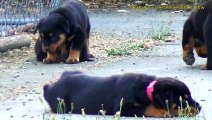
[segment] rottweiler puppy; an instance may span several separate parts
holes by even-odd
[[[78,71],[65,71],[61,76],[58,81],[50,85],[46,84],[43,88],[44,92],[44,98],[48,103],[50,107],[52,112],[57,113],[58,103],[58,98],[63,99],[66,106],[64,112],[68,114],[71,110],[70,104],[73,103],[74,107],[73,113],[77,113],[80,114],[82,108],[85,108],[85,113],[97,115],[100,110],[105,110],[107,115],[114,115],[118,110],[119,112],[121,98],[123,98],[123,104],[121,112],[121,116],[134,116],[135,113],[138,117],[139,116],[164,117],[165,115],[172,116],[179,116],[178,109],[179,105],[183,109],[185,109],[187,102],[191,107],[190,111],[191,115],[195,115],[199,113],[202,107],[192,98],[188,87],[182,82],[176,79],[168,77],[157,77],[149,75],[136,73],[128,73],[117,75],[113,75],[108,77],[104,77],[90,76]],[[180,96],[182,97],[182,101],[180,103]]]
[[[79,1],[71,0],[72,1],[65,2],[64,5],[53,10],[44,18],[39,21],[36,27],[35,33],[38,29],[40,38],[36,41],[35,47],[35,51],[36,55],[38,61],[44,61],[44,63],[50,63],[59,62],[64,59],[66,63],[77,63],[83,61],[91,61],[91,59],[89,59],[93,56],[89,54],[89,47],[88,49],[89,44],[90,24],[89,17],[86,9],[84,5]]]
[[[207,62],[205,65],[201,66],[201,69],[206,70],[212,70],[212,26],[212,1],[207,1],[201,5],[198,9],[193,10],[191,14],[188,18],[184,24],[183,31],[182,42],[183,54],[183,58],[184,62],[188,65],[192,65],[195,61],[193,50],[194,49],[199,57],[207,58]]]

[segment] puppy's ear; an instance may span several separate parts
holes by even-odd
[[[58,26],[59,27],[67,34],[71,33],[70,32],[70,25],[68,21],[66,19],[65,22],[63,22],[61,21]]]
[[[43,25],[44,18],[40,20],[37,24],[33,33],[34,35],[36,33],[39,28]]]
[[[160,107],[161,109],[161,107],[165,109],[171,109],[174,102],[174,92],[172,91],[165,91],[167,92],[163,92],[157,93],[155,96],[155,100],[154,98],[156,106]]]

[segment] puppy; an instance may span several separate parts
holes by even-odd
[[[195,61],[193,50],[194,49],[199,57],[207,58],[207,63],[200,68],[203,70],[212,70],[212,39],[211,41],[212,35],[212,1],[206,1],[205,3],[201,5],[199,9],[197,9],[193,10],[193,11],[186,21],[183,28],[182,44],[183,52],[183,58],[184,62],[188,65],[192,65]]]
[[[105,110],[107,115],[113,115],[119,110],[120,106],[120,102],[123,97],[123,104],[121,112],[121,116],[134,116],[135,113],[138,117],[139,116],[164,117],[164,115],[175,116],[179,116],[178,109],[180,105],[184,110],[186,107],[186,101],[191,107],[191,114],[195,115],[199,113],[202,107],[192,98],[188,87],[182,82],[176,79],[168,77],[164,77],[158,78],[149,75],[136,73],[127,73],[120,75],[114,75],[107,77],[98,77],[86,75],[81,72],[77,71],[70,72],[64,72],[61,76],[59,80],[51,85],[46,84],[43,88],[44,92],[44,98],[48,103],[53,113],[57,113],[58,103],[58,98],[63,99],[66,106],[64,112],[67,113],[71,111],[71,107],[69,106],[72,102],[74,104],[74,108],[73,113],[81,113],[81,109],[85,107],[85,113],[90,114],[97,115],[100,110]],[[180,102],[179,98],[181,95],[182,101]]]
[[[80,1],[73,1],[72,0],[65,3],[64,4],[64,5],[53,10],[44,18],[40,20],[36,27],[35,33],[38,29],[40,38],[36,41],[35,47],[35,51],[36,55],[38,61],[43,61],[48,64],[51,63],[58,62],[62,62],[64,61],[59,61],[65,59],[66,64],[67,63],[77,63],[83,61],[91,61],[91,59],[89,59],[93,56],[89,54],[89,47],[88,49],[89,44],[90,24],[89,17],[85,7],[84,6]]]

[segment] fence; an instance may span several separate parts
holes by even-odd
[[[0,37],[8,36],[16,34],[18,32],[22,32],[34,27],[35,23],[39,21],[40,19],[41,18],[45,16],[49,11],[58,6],[62,3],[63,0],[0,0]]]

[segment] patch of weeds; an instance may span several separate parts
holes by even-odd
[[[158,30],[153,30],[153,28],[151,33],[153,34],[151,36],[153,40],[163,40],[165,36],[166,37],[171,35],[171,31],[169,27],[164,24],[166,23],[163,23],[160,27],[160,29]]]
[[[186,104],[186,108],[183,108],[183,103],[181,95],[179,98],[180,104],[180,106],[178,108],[178,117],[177,117],[173,119],[186,120],[206,120],[206,118],[204,114],[200,116],[201,115],[195,115],[194,117],[190,117],[192,116],[191,109],[192,109],[188,103],[187,101]],[[43,120],[63,120],[67,119],[65,117],[66,114],[64,114],[65,112],[65,104],[63,99],[58,98],[58,104],[57,113],[61,113],[65,116],[62,119],[57,117],[57,115],[56,114],[52,114],[50,113],[49,117],[43,117]],[[123,105],[123,97],[120,102],[120,106],[119,111],[118,110],[112,119],[108,119],[106,115],[106,110],[104,110],[104,107],[102,103],[101,109],[98,114],[98,115],[101,114],[103,118],[102,120],[122,120],[121,113]],[[168,112],[168,115],[164,115],[164,117],[171,118],[172,118],[171,113],[170,115],[169,105],[168,107],[169,101],[167,100],[165,100]],[[85,108],[82,108],[81,110],[81,114],[86,120]],[[71,103],[71,112],[68,114],[72,114],[74,109],[74,105],[75,104]],[[139,119],[135,113],[134,118],[134,120],[138,120]],[[142,116],[142,118],[143,120],[147,120],[148,119],[144,117],[146,116]],[[44,114],[48,113],[46,112],[46,110]],[[43,103],[42,99],[41,102]],[[71,115],[70,118],[71,120]]]
[[[106,50],[106,51],[109,57],[110,56],[119,56],[130,55],[131,53],[125,48],[118,48],[114,49],[110,49]]]
[[[57,98],[58,102],[57,113],[61,114],[65,113],[65,104],[63,99],[58,98],[58,100]]]
[[[187,101],[186,102],[186,106],[187,107],[183,108],[183,101],[181,96],[179,97],[180,105],[179,107],[178,105],[178,115],[177,119],[182,120],[206,120],[206,118],[204,114],[203,115],[203,116],[196,115],[194,116],[192,114],[192,109],[190,105],[189,105]],[[169,111],[168,102],[170,101],[166,100],[166,102],[165,100],[168,112],[168,118],[171,118],[170,109]],[[196,110],[197,111],[198,111],[197,107]],[[193,117],[191,117],[192,115]]]
[[[138,44],[134,45],[125,47],[121,48],[123,47],[119,48],[109,49],[106,50],[108,56],[124,56],[131,55],[133,50],[135,51],[136,50],[140,50],[144,48],[144,45],[142,44]]]

